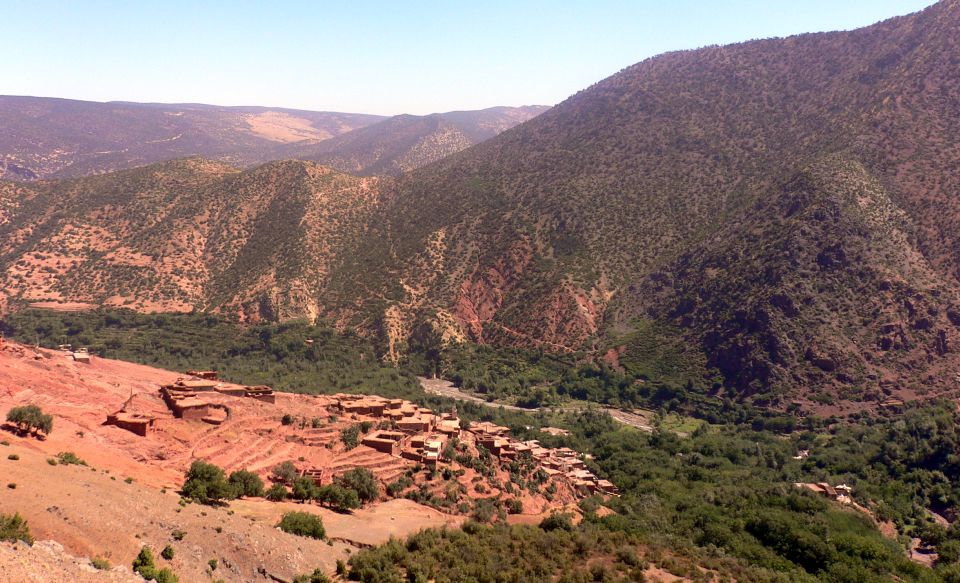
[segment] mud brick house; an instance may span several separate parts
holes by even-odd
[[[361,444],[381,452],[393,455],[398,455],[400,450],[407,435],[401,432],[383,431],[378,431],[362,439]]]
[[[136,413],[130,413],[123,411],[118,412],[108,415],[106,424],[116,426],[141,436],[145,437],[151,432],[156,430],[156,418],[151,415]]]

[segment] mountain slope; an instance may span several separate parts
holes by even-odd
[[[0,225],[0,262],[4,267],[4,294],[15,301],[66,299],[147,310],[180,311],[209,307],[238,310],[255,319],[317,314],[316,296],[343,239],[363,224],[365,215],[377,202],[377,179],[348,177],[308,162],[275,162],[242,172],[225,165],[198,159],[185,159],[95,177],[29,185],[3,184],[0,206],[12,220]]]
[[[420,117],[404,115],[388,118],[374,115],[309,111],[259,107],[225,107],[197,104],[152,104],[117,102],[104,103],[36,97],[0,96],[0,126],[5,130],[0,139],[0,179],[29,180],[85,176],[191,156],[200,156],[243,167],[283,158],[311,159],[342,171],[365,175],[394,174],[427,164],[489,138],[546,110],[546,106],[498,107],[483,110],[455,112]],[[352,133],[372,125],[368,132]],[[331,137],[347,138],[331,143]]]
[[[960,81],[954,73],[960,60],[960,0],[946,0],[920,13],[849,32],[806,35],[666,54],[634,65],[499,136],[391,180],[346,177],[308,162],[275,163],[241,173],[218,164],[193,160],[75,181],[0,187],[0,253],[9,301],[56,298],[169,309],[206,308],[239,311],[249,319],[317,315],[377,337],[392,358],[414,344],[439,338],[527,346],[599,357],[617,353],[612,366],[670,358],[703,364],[690,381],[698,389],[771,403],[902,398],[955,388],[960,337],[960,174]],[[412,137],[444,127],[443,117],[384,121],[383,127],[413,127]],[[354,171],[380,163],[388,158],[355,161]]]
[[[195,155],[218,159],[237,165],[246,165],[276,158],[273,154],[279,144],[307,140],[322,140],[384,119],[373,115],[307,111],[257,107],[224,107],[196,104],[149,104],[118,102],[103,103],[51,98],[0,96],[0,127],[5,128],[0,140],[0,178],[23,180],[42,178],[77,177]]]
[[[315,161],[347,173],[362,175],[396,175],[429,164],[494,136],[547,110],[546,106],[526,106],[522,107],[498,107],[475,111],[462,111],[422,116],[400,115],[321,142],[315,146],[291,145],[286,150],[287,156]]]
[[[380,278],[374,280],[346,264],[337,269],[330,290],[340,302],[334,312],[353,325],[378,327],[399,346],[422,321],[432,322],[437,334],[563,350],[604,350],[653,322],[694,346],[722,376],[725,384],[743,394],[860,384],[873,388],[922,382],[932,388],[954,387],[956,340],[958,233],[953,227],[960,208],[960,181],[951,169],[960,164],[960,88],[953,72],[959,59],[960,2],[948,0],[920,13],[850,32],[818,34],[667,54],[638,64],[583,91],[536,118],[481,145],[403,177],[373,225],[376,233],[357,252]],[[810,286],[817,307],[802,310],[788,325],[764,322],[760,311],[743,317],[732,305],[791,295],[800,283]],[[840,214],[836,224],[823,226],[817,210],[785,218],[779,201],[797,180],[813,181],[815,196]],[[840,262],[842,274],[820,269],[802,283],[782,255],[812,244],[797,261]],[[731,272],[721,285],[708,282],[710,256]],[[676,284],[657,292],[655,281],[665,274],[678,274]],[[774,273],[751,271],[765,263],[777,267]],[[890,340],[903,327],[905,341]],[[375,297],[393,298],[385,308]],[[860,215],[882,209],[872,220]]]

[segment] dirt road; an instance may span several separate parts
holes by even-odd
[[[477,403],[493,408],[503,408],[507,410],[530,412],[536,412],[541,410],[552,411],[578,411],[586,408],[585,406],[573,405],[561,407],[531,408],[525,408],[494,402],[489,402],[477,396],[461,390],[447,380],[418,377],[423,389],[429,393],[455,399]],[[653,412],[642,410],[628,411],[611,407],[600,406],[598,408],[608,413],[615,420],[646,432],[652,432],[653,428],[648,420],[653,416]]]

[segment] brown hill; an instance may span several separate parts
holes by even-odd
[[[337,559],[348,559],[349,553],[430,527],[455,526],[464,522],[463,512],[452,505],[444,511],[400,497],[384,496],[354,512],[337,512],[312,504],[268,501],[257,496],[231,501],[227,508],[182,503],[179,493],[185,471],[195,459],[214,463],[228,472],[244,469],[261,475],[269,486],[268,475],[279,462],[292,461],[300,470],[321,469],[325,480],[354,468],[368,468],[378,480],[380,492],[402,475],[412,476],[410,486],[441,497],[454,483],[471,499],[500,497],[501,491],[492,485],[510,483],[510,467],[506,461],[494,466],[485,490],[473,487],[480,478],[477,470],[446,460],[439,463],[456,471],[454,480],[433,480],[418,462],[361,445],[348,449],[341,436],[345,429],[377,418],[361,413],[340,413],[335,396],[274,393],[272,402],[237,395],[240,386],[224,383],[184,400],[214,404],[205,418],[175,417],[157,389],[176,381],[182,374],[93,356],[88,363],[74,361],[69,353],[28,347],[0,340],[0,411],[34,403],[53,416],[53,431],[42,439],[16,432],[10,424],[0,424],[0,475],[4,476],[0,513],[21,513],[37,540],[51,539],[64,546],[69,555],[48,544],[30,551],[0,546],[0,582],[8,572],[48,580],[59,572],[92,572],[87,561],[70,557],[107,557],[113,565],[129,565],[143,545],[151,546],[156,556],[168,543],[176,549],[174,559],[162,562],[188,581],[205,580],[210,559],[219,561],[215,576],[227,581],[292,580],[294,575],[319,568],[331,575]],[[569,482],[557,481],[554,495],[531,491],[512,494],[523,501],[525,513],[513,518],[535,521],[544,513],[577,500]],[[322,516],[329,542],[288,535],[275,527],[284,511],[305,511]],[[107,422],[108,416],[120,410],[153,420],[144,436]],[[474,436],[464,433],[462,450],[472,456],[480,455]],[[61,452],[72,452],[84,465],[52,463]],[[93,575],[78,580],[128,580]],[[283,423],[286,414],[298,422]]]
[[[28,301],[71,300],[130,307],[138,310],[183,311],[199,307],[215,307],[273,319],[317,314],[317,295],[343,242],[365,225],[366,214],[378,204],[377,179],[345,176],[308,162],[275,162],[242,172],[220,163],[188,159],[78,180],[29,184],[5,183],[0,190],[0,205],[5,221],[0,224],[0,255],[4,268],[4,297]]]
[[[357,250],[365,272],[340,264],[330,286],[331,298],[351,307],[354,325],[378,327],[400,341],[415,329],[410,322],[429,320],[442,335],[566,350],[601,350],[623,343],[627,358],[645,364],[657,356],[641,346],[667,345],[682,358],[719,371],[725,384],[744,394],[858,386],[858,397],[876,397],[889,385],[944,389],[955,385],[960,237],[953,226],[960,215],[960,184],[953,169],[960,163],[960,84],[953,73],[960,58],[960,2],[947,0],[922,12],[855,31],[808,35],[666,54],[638,64],[583,91],[536,118],[485,143],[403,177],[376,218],[367,244]],[[707,370],[694,384],[710,384]]]
[[[0,178],[19,180],[82,176],[197,155],[241,165],[264,162],[280,157],[273,154],[279,144],[308,140],[323,140],[384,119],[380,116],[362,114],[308,111],[259,107],[224,107],[196,104],[151,104],[120,102],[105,103],[51,98],[0,96],[0,127],[5,128],[0,140]]]
[[[522,107],[498,107],[475,111],[461,111],[423,116],[400,115],[321,142],[315,146],[293,145],[287,147],[285,156],[315,161],[340,171],[358,175],[397,175],[426,165],[488,139],[547,110],[547,106],[526,106]]]
[[[26,186],[6,184],[0,192],[0,255],[11,299],[66,299],[150,307],[239,309],[252,318],[318,314],[381,337],[393,355],[419,335],[601,353],[620,346],[621,362],[645,370],[668,358],[694,364],[689,380],[702,389],[726,389],[775,403],[783,394],[880,400],[895,389],[905,396],[954,387],[960,334],[960,196],[960,126],[960,84],[954,72],[960,59],[959,0],[945,0],[922,12],[849,32],[806,35],[666,54],[632,66],[493,139],[393,180],[367,181],[338,175],[309,163],[277,163],[242,173],[196,160],[83,180]]]
[[[405,115],[388,118],[375,115],[310,111],[260,107],[225,107],[197,104],[151,104],[120,102],[105,103],[37,97],[0,96],[0,126],[5,130],[0,139],[0,179],[28,181],[49,178],[77,177],[136,167],[189,156],[200,156],[243,167],[289,157],[318,161],[341,171],[365,175],[394,174],[427,164],[489,138],[544,111],[547,107],[497,107],[476,111],[452,112],[421,117]],[[329,139],[349,134],[351,138],[331,143]],[[353,135],[353,131],[373,125],[369,131]]]

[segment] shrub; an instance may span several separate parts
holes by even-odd
[[[72,452],[59,452],[56,457],[60,464],[65,465],[82,465],[86,467],[87,463]]]
[[[245,470],[238,470],[231,473],[228,480],[230,484],[234,486],[237,497],[248,496],[261,497],[264,493],[264,484],[260,477],[255,473]]]
[[[211,571],[215,571],[218,567],[218,563],[217,559],[210,559],[208,562],[208,567],[209,565]]]
[[[179,530],[173,530],[171,533],[171,537],[176,541],[181,541],[185,537],[186,533],[185,531]]]
[[[508,514],[519,514],[523,512],[523,505],[521,500],[517,498],[512,498],[506,501],[507,509]]]
[[[284,514],[277,527],[286,533],[318,539],[323,539],[325,536],[325,530],[322,521],[319,516],[306,512],[289,512]]]
[[[10,489],[16,489],[17,486],[16,483],[8,483],[7,486]]]
[[[111,566],[110,562],[106,558],[100,557],[95,557],[90,561],[93,567],[99,570],[110,570]]]
[[[158,575],[156,568],[153,554],[149,547],[144,546],[133,561],[132,566],[134,572],[139,574],[146,580],[154,579]]]
[[[293,424],[295,419],[292,415],[288,413],[289,414],[284,414],[281,419],[281,424],[285,426],[291,425]]]
[[[573,524],[571,515],[567,513],[563,513],[553,512],[540,523],[539,527],[547,532],[560,529],[568,531],[573,531]]]
[[[216,465],[197,460],[193,462],[186,474],[186,480],[182,489],[183,495],[203,504],[216,504],[228,499],[236,498],[235,488],[225,479],[224,471]]]
[[[48,458],[47,461],[48,464],[52,466],[54,466],[58,465],[58,463],[56,459],[52,458]]]
[[[8,461],[9,460],[16,461],[20,459],[18,455],[16,454],[11,454],[7,456]]]
[[[340,436],[342,441],[348,450],[355,448],[359,445],[359,439],[360,429],[359,425],[353,425],[342,430]]]
[[[32,545],[34,540],[30,533],[27,522],[17,512],[12,515],[0,514],[0,541],[6,541],[13,542],[20,540]]]
[[[277,502],[285,500],[289,494],[286,487],[279,483],[275,483],[266,492],[265,496],[267,500]]]
[[[167,560],[172,560],[175,554],[175,552],[172,546],[168,544],[164,548],[161,552],[161,557]]]
[[[164,568],[156,571],[154,577],[157,583],[179,583],[179,579],[170,568]]]
[[[312,574],[306,574],[295,576],[292,583],[329,583],[330,579],[319,569],[315,569]]]

